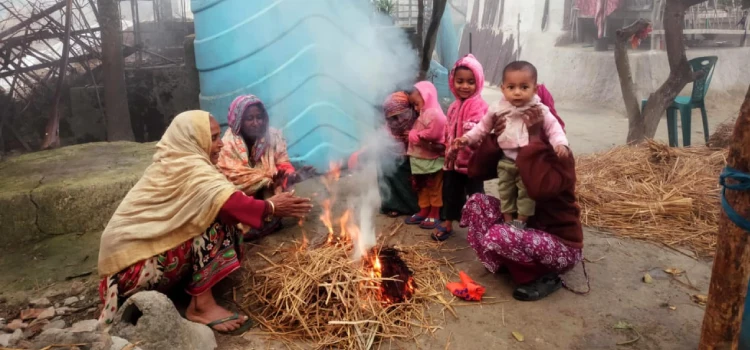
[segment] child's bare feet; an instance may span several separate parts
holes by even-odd
[[[230,317],[235,314],[227,310],[217,304],[210,290],[200,295],[192,298],[191,302],[186,311],[186,318],[191,321],[202,324],[207,325],[215,321]],[[244,323],[248,321],[248,317],[243,315],[238,319],[229,321],[215,325],[213,329],[220,332],[231,332],[241,327]]]

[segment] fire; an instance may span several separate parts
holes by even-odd
[[[304,220],[302,217],[298,222],[299,227],[301,228],[302,234],[302,238],[303,240],[302,245],[300,248],[300,250],[304,250],[306,249],[308,245],[308,241],[306,231],[304,228]]]
[[[378,251],[376,247],[368,253],[368,258],[364,259],[363,267],[371,279],[367,284],[376,287],[375,297],[381,302],[387,304],[399,303],[409,299],[413,296],[416,289],[416,284],[413,278],[412,272],[401,257],[399,251],[391,247],[387,247]]]
[[[328,234],[327,243],[329,244],[333,243],[334,233],[331,216],[331,199],[325,199],[322,203],[323,213],[321,214],[320,219],[328,230]]]
[[[348,232],[349,224],[349,219],[351,215],[351,210],[346,210],[343,214],[339,220],[340,226],[340,240],[342,241],[346,241],[350,239],[352,234]]]

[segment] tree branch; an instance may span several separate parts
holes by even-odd
[[[645,30],[651,25],[650,21],[644,19],[640,19],[632,24],[616,31],[615,51],[614,49],[616,69],[618,73],[619,81],[629,123],[627,142],[635,142],[644,138],[645,126],[641,113],[631,69],[627,50],[628,42],[634,35]]]

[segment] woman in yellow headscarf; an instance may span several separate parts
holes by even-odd
[[[234,333],[248,329],[251,324],[246,317],[231,312],[219,306],[213,296],[212,287],[219,281],[240,267],[242,248],[242,234],[237,224],[258,228],[271,217],[304,217],[312,208],[309,199],[297,198],[291,193],[283,193],[265,200],[254,199],[237,190],[216,167],[223,143],[220,137],[220,126],[206,111],[187,111],[176,116],[158,144],[152,163],[146,170],[143,176],[122,201],[105,229],[101,239],[98,268],[102,280],[99,290],[104,306],[100,321],[110,323],[119,306],[128,297],[142,290],[168,291],[183,279],[190,279],[186,292],[193,297],[185,315],[189,320],[207,325],[217,331]]]

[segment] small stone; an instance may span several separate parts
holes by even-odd
[[[29,302],[30,306],[38,308],[44,308],[48,307],[52,304],[51,303],[49,299],[44,297],[42,298],[36,299]]]
[[[78,302],[80,300],[76,297],[69,297],[65,299],[63,303],[65,307],[66,306],[70,306]]]
[[[74,333],[79,333],[86,332],[91,333],[97,331],[99,324],[97,319],[88,320],[80,321],[76,323],[71,327],[70,331]]]
[[[17,329],[11,336],[10,338],[9,345],[15,345],[19,343],[20,341],[25,340],[24,336],[24,332],[20,329]]]
[[[24,334],[25,338],[31,338],[35,336],[43,331],[45,326],[49,324],[49,323],[50,322],[45,319],[38,319],[33,322],[24,330]]]
[[[56,308],[60,308],[62,305],[59,303],[55,303],[54,306]]]
[[[5,348],[9,346],[10,346],[10,342],[12,335],[13,334],[0,334],[0,347]]]
[[[61,319],[57,319],[59,320],[54,320],[50,322],[43,327],[43,330],[54,329],[64,329],[67,325],[65,321]]]
[[[45,309],[24,309],[26,310],[21,310],[20,317],[23,321],[34,319],[36,319],[41,313],[45,311]]]
[[[78,310],[73,308],[67,307],[56,308],[56,315],[60,316],[69,314],[75,311],[77,311]]]
[[[5,329],[11,332],[13,332],[19,329],[24,329],[29,326],[27,325],[29,324],[25,323],[20,319],[15,319],[5,327]]]
[[[131,343],[124,339],[119,337],[113,336],[112,339],[112,344],[110,348],[107,350],[119,350],[128,349],[137,350],[141,350],[141,348],[133,346]]]
[[[78,295],[82,294],[85,290],[85,286],[83,282],[79,281],[77,281],[73,283],[69,286],[70,294],[68,295]]]
[[[54,307],[50,307],[46,309],[41,313],[37,316],[37,320],[44,320],[49,319],[55,316],[56,315],[56,311]]]

